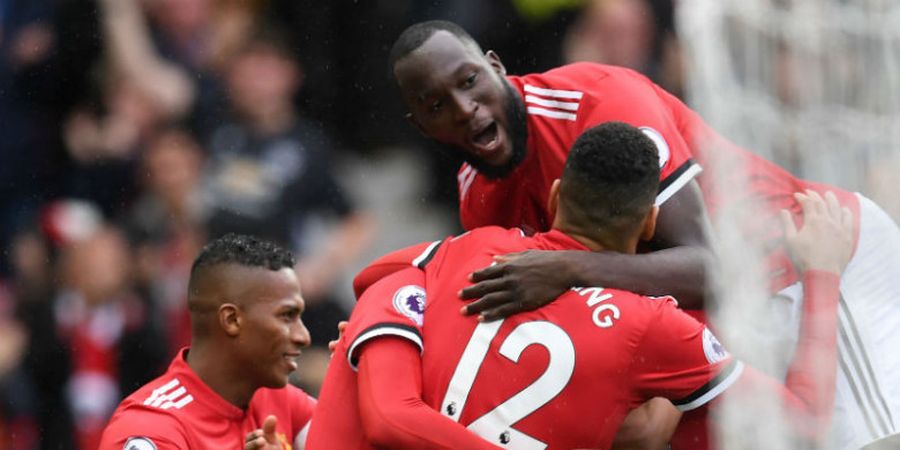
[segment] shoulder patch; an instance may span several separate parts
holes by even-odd
[[[656,130],[647,126],[641,126],[639,129],[654,142],[658,150],[659,163],[659,167],[663,168],[670,159],[671,153],[668,145],[664,137]]]
[[[723,346],[708,328],[704,328],[702,337],[704,353],[709,363],[713,364],[726,359],[729,355]]]
[[[156,445],[149,438],[143,437],[133,437],[128,439],[124,445],[123,450],[157,450]]]
[[[397,311],[410,319],[419,326],[423,325],[424,312],[426,301],[426,294],[422,287],[414,285],[408,285],[400,288],[395,292],[393,299],[393,306]]]

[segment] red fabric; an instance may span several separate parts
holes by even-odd
[[[696,179],[700,185],[708,211],[713,216],[727,209],[733,212],[747,212],[739,221],[746,237],[767,250],[767,267],[771,275],[771,290],[775,292],[799,280],[781,243],[782,229],[778,216],[780,209],[790,210],[798,223],[802,221],[800,207],[792,194],[809,188],[819,192],[834,191],[842,205],[849,207],[858,221],[859,204],[855,195],[839,188],[798,179],[783,169],[726,140],[709,127],[697,114],[642,75],[628,69],[589,63],[575,63],[542,73],[507,77],[525,101],[526,108],[536,106],[527,96],[576,104],[575,120],[548,117],[531,112],[527,113],[528,137],[528,155],[521,165],[504,179],[490,180],[464,163],[458,173],[461,222],[466,229],[489,225],[524,228],[529,234],[548,230],[553,221],[546,208],[549,189],[554,179],[559,178],[569,149],[583,130],[607,121],[622,121],[638,127],[653,129],[664,140],[668,155],[661,171],[662,188],[671,184],[683,175],[683,170],[695,163],[705,170]],[[526,86],[581,94],[581,99],[564,98],[528,93]]]
[[[544,73],[507,77],[513,87],[518,90],[527,108],[535,107],[536,103],[548,100],[577,105],[576,111],[566,111],[574,116],[575,121],[564,117],[548,117],[527,109],[528,143],[526,160],[508,176],[498,180],[492,180],[474,171],[467,163],[462,166],[458,174],[460,193],[460,218],[465,229],[470,230],[480,226],[495,225],[506,227],[521,227],[529,233],[548,231],[553,221],[546,209],[550,186],[555,179],[560,177],[567,154],[575,140],[587,129],[608,121],[622,121],[638,127],[650,127],[664,138],[671,150],[661,169],[661,181],[665,184],[673,182],[685,165],[691,165],[689,151],[679,133],[666,104],[659,101],[651,83],[636,72],[620,68],[587,63],[577,63],[554,69]],[[533,88],[553,90],[557,93],[537,93]]]
[[[706,169],[697,179],[702,191],[708,212],[713,217],[726,211],[732,214],[739,214],[737,222],[741,224],[741,230],[747,239],[766,250],[766,262],[770,275],[770,288],[773,293],[800,280],[800,275],[794,270],[783,244],[783,230],[779,216],[781,209],[790,211],[799,227],[802,223],[802,208],[793,197],[794,193],[810,189],[823,194],[829,190],[836,195],[840,203],[852,211],[856,225],[855,229],[859,231],[859,200],[854,194],[838,187],[812,182],[795,177],[782,168],[727,140],[706,124],[701,117],[675,97],[654,85],[659,100],[667,105],[678,124],[678,131],[688,143],[692,158]]]
[[[362,270],[353,280],[353,287],[356,298],[360,298],[365,290],[375,282],[388,275],[412,266],[412,261],[426,251],[433,242],[423,242],[391,252],[375,260]]]
[[[778,394],[785,408],[785,417],[790,418],[789,425],[796,435],[815,441],[823,438],[823,431],[830,425],[834,404],[837,352],[838,304],[840,279],[837,274],[819,271],[809,271],[804,274],[804,296],[799,341],[784,384],[748,366],[726,396],[745,389],[752,393],[758,393],[760,387]],[[671,441],[671,449],[676,450],[699,450],[715,447],[710,442],[706,411],[697,410],[685,414]]]
[[[489,227],[476,230],[445,242],[425,267],[425,279],[412,267],[386,278],[370,287],[356,305],[345,333],[329,368],[309,442],[322,445],[314,448],[367,448],[351,444],[317,441],[323,436],[343,436],[355,427],[347,413],[359,408],[359,399],[353,391],[353,364],[366,350],[366,346],[386,336],[424,343],[422,358],[423,400],[432,408],[468,426],[528,388],[546,373],[553,360],[553,375],[539,391],[562,389],[558,394],[529,405],[522,418],[506,429],[479,435],[498,445],[507,431],[513,439],[523,439],[519,434],[546,443],[549,448],[608,448],[627,411],[653,396],[687,397],[708,383],[730,359],[709,363],[703,351],[703,326],[677,311],[673,302],[647,298],[623,291],[594,288],[571,291],[553,303],[537,311],[520,314],[503,321],[492,339],[470,388],[467,403],[444,410],[442,403],[454,372],[478,324],[474,317],[461,316],[456,292],[468,284],[467,276],[473,269],[488,265],[493,255],[528,249],[587,249],[558,230],[525,238],[519,231]],[[500,355],[500,347],[525,339],[528,343],[517,358]],[[410,293],[425,287],[424,314],[418,314]],[[541,330],[527,331],[518,327],[526,322],[537,323]],[[556,365],[573,357],[571,369]],[[608,321],[611,325],[602,328],[596,324]]]
[[[462,448],[474,450],[502,448],[490,444],[459,424],[448,419],[422,401],[422,384],[421,361],[418,348],[400,339],[377,339],[365,345],[361,353],[359,374],[357,378],[360,403],[360,415],[365,432],[369,439],[379,447],[395,449],[457,449]]]
[[[840,279],[837,274],[819,271],[809,271],[804,274],[804,297],[799,339],[794,357],[789,367],[784,385],[758,372],[749,370],[739,382],[742,386],[751,383],[761,384],[779,392],[792,428],[798,435],[814,440],[823,438],[822,433],[830,425],[834,404],[837,363],[837,339],[839,292]]]
[[[252,398],[247,409],[243,410],[228,402],[201,381],[185,361],[187,349],[183,349],[175,358],[166,373],[137,390],[120,404],[103,434],[99,450],[121,450],[130,437],[143,437],[152,441],[159,450],[194,448],[242,448],[247,433],[261,427],[267,415],[275,415],[278,419],[276,432],[285,450],[291,448],[295,437],[308,422],[315,407],[316,401],[300,390],[290,385],[280,389],[259,388]]]

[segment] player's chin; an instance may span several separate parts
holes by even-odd
[[[290,372],[286,374],[282,372],[273,374],[267,381],[265,387],[272,389],[279,389],[284,387],[288,385],[290,380],[289,377]]]

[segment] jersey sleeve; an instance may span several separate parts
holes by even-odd
[[[387,254],[377,259],[357,274],[353,281],[353,287],[356,298],[359,299],[367,288],[379,280],[398,271],[412,267],[423,268],[436,253],[442,241],[436,241],[419,243]]]
[[[158,450],[181,450],[189,448],[180,423],[170,416],[148,411],[138,410],[125,410],[117,413],[113,416],[103,433],[98,450],[124,450],[148,448],[154,448]]]
[[[743,370],[743,364],[732,357],[724,348],[709,329],[676,308],[674,302],[666,302],[655,306],[659,308],[636,351],[632,365],[632,373],[639,395],[646,398],[659,396],[669,399],[680,411],[689,411],[704,405],[723,392],[737,380]]]
[[[363,344],[373,339],[384,336],[395,336],[408,340],[418,347],[420,352],[424,349],[421,331],[426,306],[425,275],[421,269],[410,267],[385,277],[369,287],[359,300],[351,316],[345,336],[349,344],[346,356],[351,367],[357,371],[358,351]]]

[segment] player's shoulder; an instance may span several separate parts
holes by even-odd
[[[181,418],[172,410],[155,407],[145,404],[139,390],[124,400],[115,411],[105,429],[101,441],[100,450],[121,449],[135,450],[157,448],[157,443],[165,442],[170,443],[186,443],[188,434]]]
[[[443,247],[446,251],[468,251],[479,250],[490,251],[495,248],[504,248],[510,246],[514,246],[526,239],[525,233],[519,228],[506,228],[493,225],[478,227],[446,240]]]
[[[526,75],[521,77],[521,83],[534,87],[558,90],[561,89],[570,90],[574,93],[595,90],[598,86],[606,83],[629,82],[637,80],[646,80],[643,76],[631,69],[621,67],[588,62],[577,62],[557,67],[545,72]],[[526,95],[530,89],[526,88]]]

